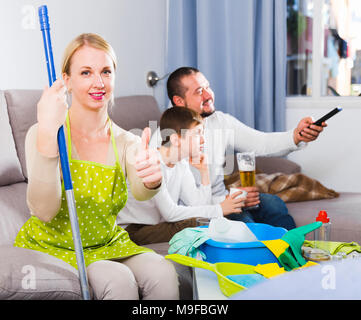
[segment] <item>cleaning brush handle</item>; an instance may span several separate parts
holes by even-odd
[[[54,64],[50,32],[50,28],[48,14],[47,5],[42,5],[44,6],[39,7],[38,14],[39,14],[40,30],[42,31],[45,53],[46,63],[48,75],[49,88],[56,80],[56,74]],[[62,171],[65,190],[69,190],[73,189],[72,181],[70,171],[65,137],[63,125],[59,128],[57,137]]]
[[[69,215],[72,231],[74,246],[78,270],[80,284],[83,300],[89,300],[90,296],[87,278],[86,268],[85,264],[83,251],[77,216],[72,182],[67,151],[65,136],[63,127],[62,125],[58,131],[57,137],[64,185],[68,208]],[[47,69],[48,73],[49,87],[56,81],[56,74],[54,64],[51,41],[47,6],[43,4],[38,10],[40,28],[42,32],[44,45]]]

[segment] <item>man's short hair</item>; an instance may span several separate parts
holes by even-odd
[[[166,144],[170,141],[170,135],[175,132],[179,136],[185,133],[185,129],[190,129],[193,125],[197,125],[202,123],[202,119],[200,115],[196,112],[191,109],[186,108],[182,107],[175,107],[168,108],[162,115],[160,121],[160,131],[162,139],[162,146]]]
[[[168,96],[173,106],[175,106],[174,102],[173,101],[173,97],[176,96],[183,98],[185,97],[185,93],[187,89],[181,83],[182,77],[187,76],[201,72],[197,68],[189,67],[181,67],[172,72],[168,78],[167,83],[167,90]]]

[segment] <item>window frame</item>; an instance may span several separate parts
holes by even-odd
[[[312,83],[311,87],[312,94],[309,96],[304,95],[294,96],[286,96],[286,108],[301,108],[306,109],[323,108],[327,107],[332,108],[339,105],[345,108],[361,108],[361,97],[355,96],[321,96],[321,83],[322,73],[321,68],[324,49],[324,41],[312,41],[312,52],[314,53],[312,57]],[[313,16],[312,37],[314,39],[322,39],[324,29],[322,11],[326,0],[314,0]]]

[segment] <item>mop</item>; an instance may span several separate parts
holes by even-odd
[[[83,300],[89,300],[90,298],[85,263],[79,228],[75,203],[72,181],[70,172],[69,163],[63,126],[61,126],[58,132],[57,138],[64,184],[68,208],[72,231],[75,251],[81,289]],[[49,83],[49,87],[55,82],[56,78],[50,35],[50,29],[47,6],[43,5],[38,9],[40,28],[42,32],[45,52]]]

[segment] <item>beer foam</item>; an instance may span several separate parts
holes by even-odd
[[[239,167],[239,170],[242,171],[254,171],[255,169],[254,165],[251,164],[242,161],[238,163]]]

